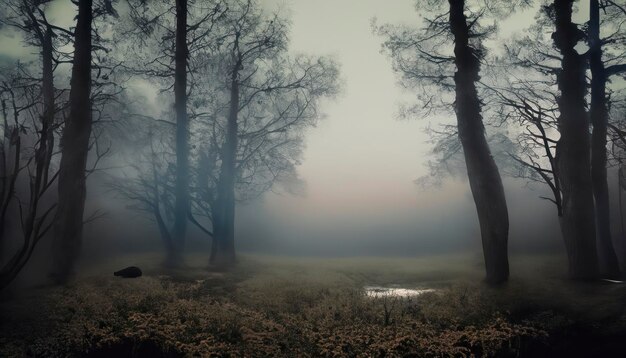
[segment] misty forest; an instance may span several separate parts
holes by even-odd
[[[626,334],[626,97],[626,0],[204,0],[0,0],[0,357],[624,357]]]

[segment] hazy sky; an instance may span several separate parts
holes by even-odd
[[[447,118],[434,117],[417,120],[398,120],[395,115],[399,104],[415,97],[401,89],[391,68],[391,61],[380,52],[381,38],[372,34],[371,21],[375,17],[378,23],[419,25],[420,19],[413,0],[382,1],[378,0],[273,0],[272,5],[288,9],[292,19],[291,47],[293,51],[335,56],[341,65],[344,84],[343,95],[322,108],[327,116],[317,127],[308,131],[304,160],[299,172],[308,185],[305,197],[268,195],[261,210],[257,207],[241,210],[241,216],[249,225],[239,230],[244,239],[254,241],[260,236],[273,238],[283,247],[290,242],[292,251],[352,254],[375,253],[412,254],[433,250],[479,248],[480,234],[474,205],[466,179],[449,180],[442,188],[421,189],[413,181],[427,173],[428,152],[432,148],[424,129],[428,124],[436,125]],[[511,248],[540,246],[561,247],[558,223],[553,205],[538,198],[544,188],[530,190],[523,181],[504,178],[511,223]],[[508,18],[496,20],[502,37],[510,36],[533,24],[536,8],[516,12]],[[575,21],[584,22],[588,11],[585,2],[574,16]]]
[[[239,230],[243,237],[252,240],[261,235],[292,243],[295,250],[302,248],[314,251],[319,247],[326,247],[322,252],[341,251],[345,253],[365,247],[362,252],[378,252],[396,244],[391,253],[414,252],[439,246],[449,248],[464,242],[463,248],[479,244],[479,230],[474,206],[468,185],[464,180],[449,182],[443,188],[423,190],[413,181],[427,173],[428,152],[432,148],[423,129],[431,122],[434,126],[443,119],[435,117],[418,120],[400,120],[395,118],[399,104],[415,97],[401,89],[391,68],[391,61],[380,52],[381,38],[372,34],[371,21],[376,16],[378,24],[391,23],[419,24],[419,16],[412,0],[383,1],[275,0],[279,7],[288,8],[292,19],[291,47],[293,51],[335,56],[341,66],[344,88],[343,94],[333,102],[322,107],[327,116],[317,127],[308,131],[304,160],[299,172],[307,184],[306,196],[267,195],[262,211],[255,207],[241,210],[242,216],[251,226]],[[507,186],[511,211],[524,224],[529,218],[528,207],[537,206],[529,213],[551,212],[552,208],[521,187],[523,183],[515,182]],[[509,34],[528,25],[534,16],[532,11],[518,13],[502,25]],[[513,229],[520,227],[514,222]]]
[[[245,242],[272,240],[290,243],[292,247],[312,251],[316,241],[325,245],[328,252],[354,250],[359,244],[377,250],[387,242],[406,243],[396,246],[400,251],[409,246],[418,247],[451,246],[460,244],[479,245],[479,232],[474,205],[466,181],[459,180],[446,184],[443,188],[424,191],[413,182],[427,173],[426,165],[431,144],[423,130],[429,123],[436,124],[442,119],[436,117],[419,120],[397,120],[395,115],[401,102],[412,100],[413,96],[400,89],[388,58],[380,52],[381,38],[372,34],[371,21],[376,16],[378,23],[419,24],[419,16],[415,9],[413,0],[273,0],[262,2],[267,6],[280,8],[292,20],[291,51],[333,56],[341,66],[343,92],[338,98],[323,105],[322,110],[327,116],[307,133],[303,162],[299,169],[300,177],[306,181],[306,194],[301,196],[268,194],[263,201],[240,209],[238,235]],[[554,219],[553,207],[535,198],[539,195],[521,188],[520,182],[506,184],[512,220],[512,241],[522,242],[528,235],[527,222],[540,213]],[[498,24],[506,35],[532,24],[534,11],[526,11]],[[56,1],[48,16],[52,21],[66,25],[72,22],[72,10],[66,1]],[[21,48],[19,39],[0,36],[0,57],[24,56],[28,51]]]
[[[408,22],[416,19],[412,1],[394,1],[393,7],[382,1],[359,1],[358,5],[351,1],[311,1],[302,0],[285,2],[291,11],[293,25],[291,39],[292,51],[334,56],[341,65],[341,73],[344,84],[343,94],[334,101],[324,105],[323,110],[328,116],[320,122],[318,127],[309,131],[304,162],[300,169],[301,177],[307,181],[307,198],[287,198],[283,204],[296,206],[304,212],[323,212],[328,215],[351,210],[361,211],[370,207],[377,211],[404,208],[415,205],[417,198],[413,180],[424,174],[423,160],[428,147],[425,143],[428,137],[421,131],[426,122],[395,120],[394,116],[403,94],[397,85],[389,60],[380,53],[380,39],[373,35],[371,29],[371,20],[375,15],[382,22]]]

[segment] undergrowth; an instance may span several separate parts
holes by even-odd
[[[160,272],[129,280],[98,276],[80,278],[71,287],[34,289],[27,294],[2,302],[0,321],[0,356],[64,357],[69,356],[259,356],[276,357],[315,356],[338,357],[342,356],[363,357],[403,356],[446,357],[518,356],[538,351],[549,346],[554,337],[565,337],[600,323],[605,331],[623,333],[626,319],[618,299],[624,301],[623,289],[599,296],[593,293],[605,289],[564,284],[556,290],[546,291],[549,281],[518,280],[499,288],[489,288],[478,281],[465,279],[423,281],[438,290],[414,298],[367,297],[361,286],[367,282],[379,283],[382,277],[393,277],[393,267],[376,276],[376,265],[326,264],[319,262],[281,262],[264,259],[249,259],[237,269],[224,273],[211,273],[198,268],[176,274]],[[420,282],[409,282],[410,272],[399,263],[407,284],[417,286]]]

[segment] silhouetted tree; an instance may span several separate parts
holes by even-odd
[[[589,122],[585,106],[586,84],[586,56],[579,54],[575,48],[580,40],[584,40],[584,34],[572,20],[572,10],[573,0],[555,0],[546,10],[554,23],[553,41],[561,56],[561,68],[557,75],[557,82],[560,93],[557,102],[559,109],[558,125],[560,136],[556,148],[556,161],[563,200],[563,214],[560,219],[561,227],[568,255],[570,276],[575,279],[592,279],[598,275],[598,260],[596,246],[596,226],[591,175]]]
[[[462,144],[468,171],[468,176],[478,213],[483,239],[483,248],[488,282],[497,283],[507,280],[509,274],[507,246],[508,236],[508,214],[502,182],[495,162],[491,154],[485,137],[480,105],[475,83],[479,78],[481,49],[471,47],[469,43],[471,31],[471,26],[464,13],[466,3],[462,0],[449,0],[450,8],[450,28],[454,38],[455,46],[454,51],[457,70],[454,77],[456,94],[455,102],[460,140]]]
[[[287,21],[276,15],[266,15],[255,1],[231,4],[213,24],[214,40],[200,51],[191,51],[190,62],[194,68],[187,111],[192,121],[190,161],[190,181],[191,209],[188,216],[189,220],[212,239],[211,263],[220,266],[228,266],[235,262],[234,229],[236,203],[254,199],[279,183],[294,182],[295,171],[301,151],[303,130],[314,124],[319,117],[319,102],[321,98],[333,96],[337,91],[338,68],[330,59],[301,56],[287,57]],[[171,154],[173,147],[162,143],[168,143],[167,128],[172,122],[162,119],[151,121],[156,126],[151,135],[161,140],[146,141],[144,160],[137,167],[138,177],[130,177],[122,183],[112,184],[123,196],[139,204],[138,209],[150,211],[160,228],[174,210],[172,205],[175,189],[171,168],[175,167]],[[166,240],[172,235],[161,230]]]
[[[485,53],[481,40],[495,31],[495,27],[480,27],[480,19],[490,10],[502,15],[502,4],[494,3],[489,6],[468,6],[464,0],[448,0],[447,5],[442,1],[433,2],[417,1],[419,10],[427,9],[436,13],[432,19],[424,18],[424,28],[418,31],[402,26],[385,26],[377,28],[378,34],[387,38],[383,46],[390,54],[393,60],[394,70],[400,73],[406,86],[425,89],[435,87],[454,93],[454,105],[457,121],[457,132],[464,154],[470,186],[476,206],[481,230],[487,282],[495,284],[507,281],[509,273],[507,247],[509,222],[505,197],[502,183],[497,166],[491,154],[485,133],[481,110],[481,103],[476,86],[480,78],[480,63]],[[415,107],[438,108],[450,104],[439,95],[427,90],[420,95],[423,102]],[[453,48],[449,47],[450,39],[454,44]]]
[[[506,45],[506,56],[493,60],[505,63],[504,69],[491,76],[500,78],[500,85],[489,88],[491,93],[496,94],[500,117],[517,118],[527,132],[517,134],[517,143],[518,155],[514,155],[516,161],[530,171],[520,170],[518,175],[534,180],[542,181],[548,185],[553,193],[553,198],[543,198],[555,202],[559,216],[563,216],[561,184],[557,179],[556,145],[560,135],[558,122],[559,112],[559,93],[556,76],[560,74],[563,57],[558,48],[552,45],[553,40],[546,37],[553,24],[554,14],[550,7],[541,9],[535,24],[525,31],[525,35]],[[608,218],[608,186],[606,182],[607,160],[606,146],[607,142],[608,109],[620,103],[620,99],[612,88],[607,87],[606,73],[602,70],[606,64],[613,71],[619,72],[619,63],[624,60],[623,35],[620,24],[624,21],[616,12],[620,7],[611,7],[608,1],[604,6],[602,28],[607,37],[595,41],[590,38],[599,36],[599,17],[592,17],[588,27],[587,40],[590,45],[589,56],[592,75],[591,86],[591,118],[602,114],[606,123],[596,123],[592,138],[592,168],[595,164],[595,176],[591,176],[594,182],[599,178],[604,181],[605,193],[595,193],[606,198],[596,198],[596,217],[598,240],[604,273],[614,277],[618,269],[616,256],[610,235],[610,228]],[[602,56],[603,46],[608,51]],[[617,142],[612,138],[612,147]],[[598,46],[600,46],[600,56],[598,56]],[[601,210],[598,205],[606,207]],[[605,239],[601,238],[603,232]]]
[[[175,169],[174,162],[175,155],[173,150],[172,129],[173,124],[160,122],[156,120],[150,122],[144,117],[141,122],[129,127],[128,122],[124,128],[134,130],[133,139],[134,152],[130,166],[134,171],[124,178],[117,178],[109,183],[110,187],[118,193],[122,198],[131,202],[130,208],[142,212],[146,212],[155,222],[168,254],[173,250],[174,240],[168,222],[172,222],[175,211]]]
[[[19,73],[7,74],[0,86],[0,94],[2,98],[3,135],[0,165],[2,170],[1,225],[0,243],[4,249],[15,240],[8,240],[7,232],[15,233],[12,238],[21,237],[22,241],[0,268],[0,289],[5,287],[14,280],[22,269],[26,265],[40,240],[46,235],[52,226],[56,204],[50,192],[57,177],[56,171],[53,167],[53,151],[46,146],[53,143],[55,125],[53,112],[52,117],[47,117],[50,102],[41,105],[40,101],[48,94],[42,94],[43,86],[37,81],[41,78],[32,77],[23,69],[18,69]],[[44,136],[44,129],[48,132]]]
[[[194,72],[200,67],[205,65],[203,56],[214,46],[215,36],[211,33],[214,27],[227,8],[221,1],[202,2],[198,1],[176,0],[174,6],[168,1],[160,1],[148,2],[140,1],[129,1],[131,27],[121,32],[121,36],[130,35],[129,43],[149,48],[130,60],[124,65],[132,74],[140,75],[151,81],[163,81],[168,89],[173,87],[174,95],[175,137],[175,180],[173,224],[170,229],[167,220],[163,223],[168,230],[164,241],[169,242],[166,264],[176,266],[181,265],[187,227],[187,221],[190,216],[190,191],[189,186],[190,176],[190,122],[195,116],[189,113],[188,98],[198,84]]]
[[[53,261],[52,276],[57,283],[65,283],[73,274],[74,266],[79,254],[82,240],[83,216],[86,193],[86,168],[92,124],[91,85],[92,38],[91,37],[93,16],[92,0],[86,0],[78,2],[78,13],[76,27],[74,31],[74,49],[70,97],[70,112],[65,124],[61,141],[61,158],[58,188],[59,201],[53,249]]]
[[[528,68],[524,68],[525,79],[518,75],[511,75],[510,68],[506,71],[491,75],[500,78],[500,84],[486,85],[490,107],[494,108],[497,116],[506,119],[509,125],[514,124],[522,129],[521,131],[514,128],[513,132],[515,148],[508,153],[516,165],[506,167],[505,171],[508,175],[546,184],[552,193],[552,197],[539,197],[555,204],[559,218],[562,214],[562,200],[560,184],[556,177],[557,169],[555,157],[555,153],[558,136],[557,123],[558,109],[554,100],[556,96],[553,90],[553,84],[545,82],[542,76],[534,80]]]
[[[36,246],[52,226],[56,204],[49,194],[58,175],[52,164],[55,148],[55,131],[59,126],[55,118],[57,111],[56,101],[59,93],[55,93],[54,78],[54,70],[58,62],[58,53],[55,48],[55,37],[62,37],[55,33],[63,30],[49,23],[45,15],[45,7],[48,1],[6,1],[1,2],[6,12],[0,19],[0,23],[21,31],[27,44],[39,48],[41,55],[40,69],[41,77],[31,74],[28,66],[20,63],[13,69],[3,69],[6,73],[0,86],[0,93],[2,98],[3,132],[0,148],[0,165],[2,173],[0,224],[0,248],[6,247],[8,242],[6,235],[8,229],[17,232],[17,228],[10,218],[16,218],[22,238],[22,244],[0,268],[0,290],[13,281],[30,258]],[[27,179],[28,187],[28,201],[20,193],[21,180]],[[61,46],[67,42],[63,39],[56,40],[56,45]],[[5,253],[0,249],[0,261]],[[13,120],[8,120],[11,113]]]
[[[302,56],[292,60],[286,56],[287,30],[286,21],[278,16],[265,17],[256,2],[249,1],[232,10],[226,22],[227,30],[224,40],[224,51],[218,68],[224,71],[217,76],[228,75],[220,80],[228,94],[228,110],[224,114],[223,139],[219,144],[219,170],[216,175],[215,192],[211,213],[214,240],[210,263],[219,266],[227,266],[235,263],[235,209],[237,184],[252,181],[269,173],[275,174],[266,182],[273,183],[286,170],[293,166],[292,162],[297,156],[297,151],[289,153],[288,149],[300,142],[299,131],[313,123],[318,116],[317,107],[320,98],[334,95],[336,91],[337,70],[335,64],[325,59],[310,59]]]
[[[176,125],[176,185],[174,226],[173,231],[174,244],[172,252],[175,256],[169,259],[176,266],[180,261],[187,228],[187,219],[190,210],[189,195],[189,123],[187,113],[187,59],[188,55],[187,44],[187,0],[176,0],[176,30],[175,53],[175,77],[174,82]]]
[[[620,272],[618,259],[614,246],[611,233],[609,195],[609,189],[607,177],[607,137],[608,131],[610,98],[607,92],[607,84],[611,77],[626,72],[626,49],[624,45],[626,41],[626,31],[623,27],[626,14],[625,8],[610,1],[590,0],[590,18],[587,30],[587,39],[589,46],[589,65],[591,72],[591,90],[590,117],[593,128],[591,146],[591,170],[596,216],[598,249],[604,273],[612,277],[618,277]],[[602,30],[610,35],[601,36]],[[609,51],[604,51],[608,45]]]

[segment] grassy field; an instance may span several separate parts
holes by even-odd
[[[84,269],[74,284],[65,288],[35,287],[2,298],[0,312],[0,356],[176,357],[181,356],[282,356],[286,357],[327,356],[381,357],[386,356],[446,357],[469,356],[541,357],[568,356],[624,356],[622,343],[626,337],[626,287],[619,285],[568,282],[563,276],[564,261],[550,256],[517,256],[512,258],[512,279],[506,286],[491,289],[482,283],[481,257],[465,255],[418,258],[356,258],[326,259],[241,256],[239,266],[228,272],[211,272],[206,269],[206,255],[190,255],[185,270],[166,271],[157,264],[162,260],[157,254],[133,257],[115,257]],[[371,285],[413,288],[435,288],[434,292],[411,298],[367,297],[362,287]],[[112,271],[132,264],[142,267],[145,276],[137,279],[113,278]]]

